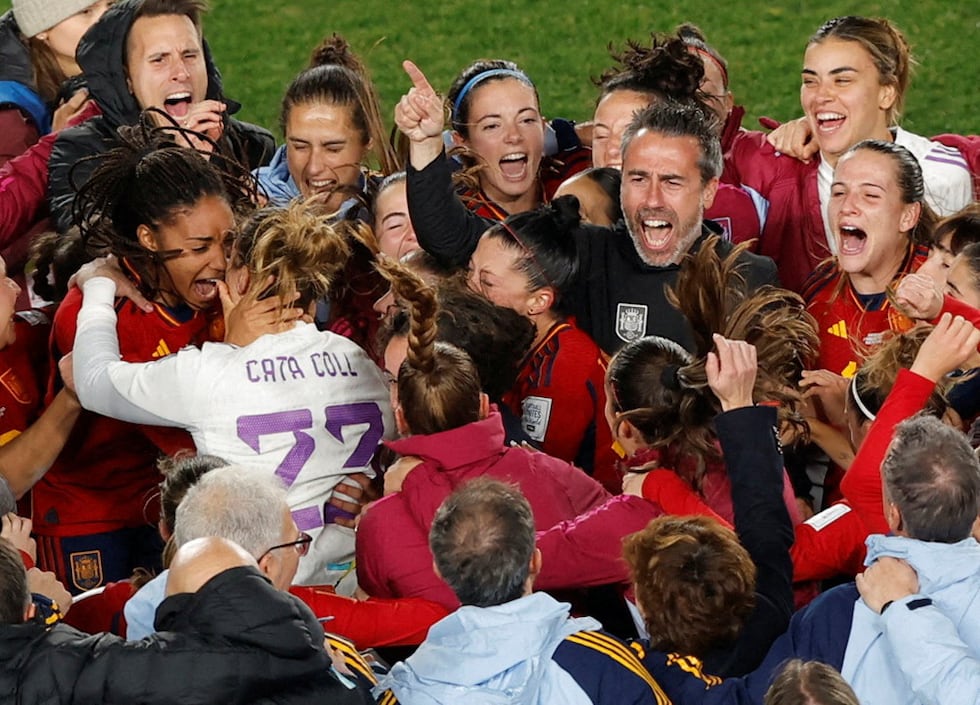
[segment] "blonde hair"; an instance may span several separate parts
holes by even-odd
[[[258,211],[242,229],[236,241],[236,254],[250,270],[251,284],[247,296],[258,298],[273,296],[304,308],[314,301],[327,296],[352,254],[351,238],[363,243],[370,240],[369,228],[359,222],[343,221],[333,223],[322,217],[312,203],[299,201],[282,208]],[[271,285],[267,284],[270,276],[275,279]]]

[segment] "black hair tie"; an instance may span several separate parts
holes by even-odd
[[[661,374],[661,382],[666,389],[677,391],[681,391],[681,384],[679,374],[680,366],[675,364],[669,364],[664,367]]]

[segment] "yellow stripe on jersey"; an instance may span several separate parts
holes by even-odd
[[[676,666],[706,683],[709,687],[721,684],[723,679],[717,676],[704,673],[703,664],[700,659],[694,656],[672,653],[667,656],[666,662],[668,666]]]
[[[394,695],[393,691],[389,690],[384,692],[378,701],[378,705],[397,705],[398,702]]]
[[[345,664],[350,669],[356,671],[371,683],[376,685],[378,681],[377,677],[373,670],[367,662],[356,649],[350,641],[336,636],[332,634],[327,634],[326,638],[329,644],[343,655]]]
[[[630,648],[618,640],[603,633],[583,631],[569,636],[565,639],[605,654],[636,675],[649,685],[654,693],[659,705],[670,705],[671,701],[666,694]]]

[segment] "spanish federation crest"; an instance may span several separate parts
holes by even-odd
[[[637,340],[645,335],[647,324],[648,306],[640,304],[619,303],[617,307],[615,332],[620,339],[628,343]]]
[[[100,550],[89,551],[70,554],[70,561],[73,585],[80,590],[85,591],[100,586],[103,581],[102,558]]]

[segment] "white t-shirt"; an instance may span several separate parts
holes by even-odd
[[[300,563],[296,584],[325,584],[343,576],[354,555],[353,531],[324,521],[324,506],[336,484],[351,472],[373,473],[370,463],[379,442],[393,433],[394,426],[387,387],[378,367],[361,348],[348,339],[303,323],[285,333],[263,336],[244,348],[224,343],[206,343],[200,349],[189,347],[155,362],[131,363],[120,361],[114,307],[115,285],[111,280],[96,277],[84,284],[84,302],[79,315],[74,351],[75,384],[82,406],[103,415],[135,423],[187,428],[200,452],[215,455],[231,463],[268,468],[282,479],[287,488],[288,501],[299,529],[315,538],[309,553]]]

